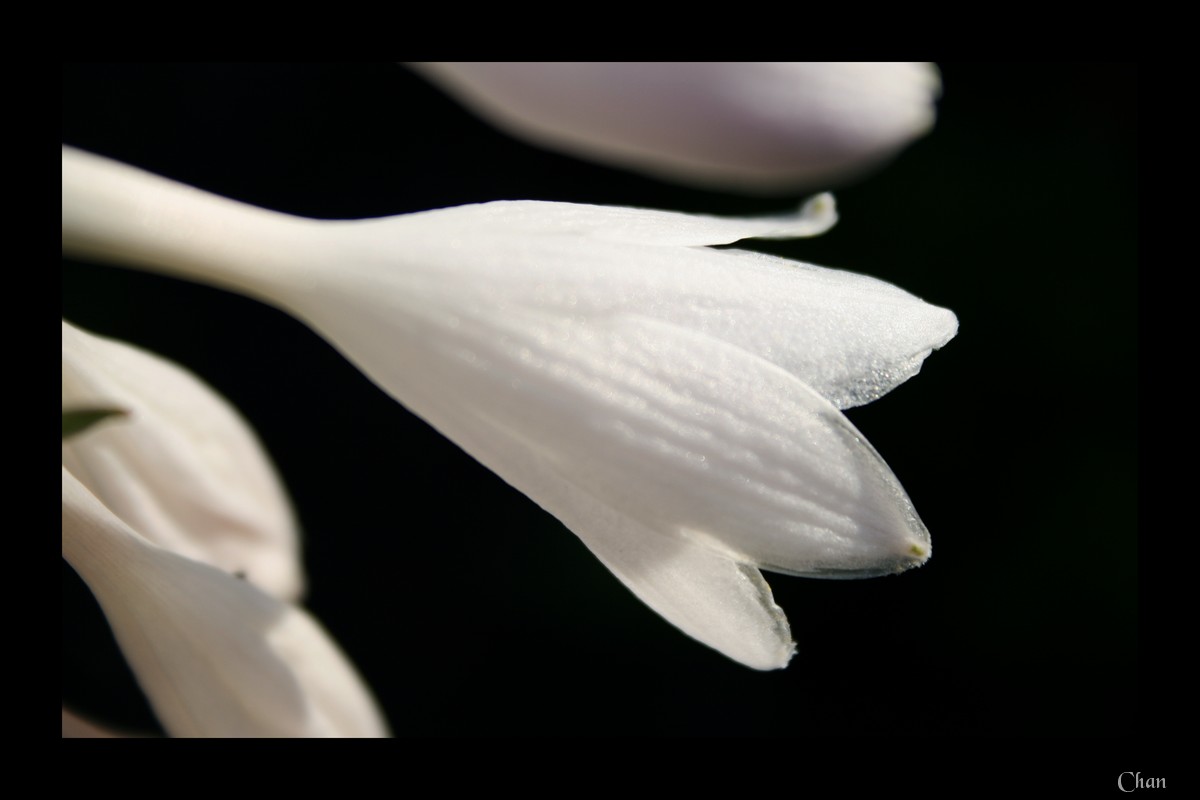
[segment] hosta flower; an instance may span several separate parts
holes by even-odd
[[[250,582],[280,599],[296,601],[301,595],[304,581],[296,523],[289,501],[255,434],[230,405],[190,373],[171,362],[121,342],[92,335],[62,321],[62,402],[64,408],[113,407],[129,412],[129,424],[105,424],[62,443],[62,463],[114,513],[151,542],[173,552],[246,577]]]
[[[411,65],[474,111],[505,130],[542,145],[686,183],[753,191],[776,191],[823,182],[847,172],[860,171],[892,155],[932,128],[940,82],[936,68],[923,62],[803,62],[781,63],[725,62],[424,62]]]
[[[62,322],[62,395],[64,408],[120,408],[124,418],[99,424],[63,441],[63,555],[95,594],[131,667],[166,730],[174,736],[377,736],[387,731],[362,681],[329,637],[304,611],[286,601],[297,600],[303,585],[295,520],[281,485],[252,431],[223,398],[178,365],[126,344],[92,335]]]
[[[280,601],[229,573],[151,544],[104,505],[64,466],[62,470],[62,554],[91,589],[104,611],[119,644],[166,730],[174,736],[385,736],[386,727],[355,670],[322,629],[300,608]]]
[[[489,203],[374,220],[331,222],[299,219],[222,199],[95,156],[64,149],[63,243],[71,252],[160,269],[253,294],[304,319],[393,396],[565,523],[635,594],[683,631],[748,666],[765,669],[786,665],[793,648],[785,619],[758,569],[819,576],[867,576],[896,572],[923,562],[930,553],[929,536],[891,470],[837,409],[871,401],[916,373],[925,356],[955,335],[955,316],[878,280],[758,254],[709,248],[750,238],[817,234],[833,223],[832,198],[820,196],[795,216],[749,220],[720,219],[646,210],[531,202]]]

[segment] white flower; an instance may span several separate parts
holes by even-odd
[[[226,401],[180,366],[124,343],[91,335],[63,321],[62,326],[62,408],[115,407],[129,412],[128,423],[98,425],[85,436],[68,438],[62,442],[62,463],[114,513],[151,542],[180,555],[238,574],[279,599],[297,601],[304,585],[295,517],[281,484],[252,430]]]
[[[128,413],[123,419],[102,423],[63,441],[63,554],[99,600],[122,650],[167,732],[176,736],[384,736],[387,730],[361,680],[330,638],[305,612],[286,602],[297,599],[303,587],[296,522],[282,487],[251,429],[225,400],[180,366],[123,343],[89,334],[62,322],[62,396],[64,409],[95,407],[119,408]]]
[[[926,560],[930,539],[902,489],[880,457],[836,409],[873,400],[914,374],[925,357],[956,334],[956,317],[881,281],[757,254],[708,248],[755,236],[816,234],[833,223],[832,198],[818,197],[799,216],[739,221],[633,209],[530,202],[490,203],[352,223],[304,220],[238,204],[85,153],[63,150],[63,248],[226,286],[266,299],[308,322],[393,396],[565,523],[639,597],[686,633],[750,667],[766,669],[785,666],[793,648],[783,613],[774,603],[759,568],[805,575],[856,577],[896,572]]]
[[[411,65],[440,87],[502,129],[545,146],[682,182],[749,191],[784,191],[876,165],[930,130],[941,83],[935,67],[924,62],[420,62]]]
[[[62,470],[62,553],[88,585],[104,611],[119,644],[164,727],[174,736],[266,737],[387,735],[386,727],[355,670],[322,629],[302,610],[269,596],[246,581],[151,544],[104,506],[65,466]]]

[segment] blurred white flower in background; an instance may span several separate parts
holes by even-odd
[[[795,646],[759,568],[803,575],[861,577],[901,571],[929,558],[930,537],[891,470],[838,410],[872,401],[915,374],[926,356],[955,335],[956,317],[882,281],[753,253],[710,248],[748,238],[816,235],[835,223],[832,197],[821,195],[796,214],[760,219],[725,219],[647,210],[524,201],[480,204],[372,220],[329,222],[297,218],[227,200],[103,158],[63,147],[63,253],[173,274],[255,296],[306,321],[390,394],[565,523],[637,596],[690,636],[753,668],[784,667]],[[151,355],[63,325],[63,406],[104,404],[131,410],[131,419],[99,425],[63,445],[63,553],[93,590],[164,726],[174,735],[385,735],[387,728],[354,670],[323,631],[295,603],[303,588],[294,520],[273,471],[241,418],[193,377]],[[938,74],[929,64],[517,64],[418,64],[418,69],[499,124],[547,145],[686,182],[753,192],[781,191],[864,169],[891,155],[932,125]]]
[[[752,193],[783,193],[846,178],[880,164],[932,128],[941,80],[933,64],[921,62],[413,62],[411,66],[474,111],[506,131],[539,145],[687,184]]]
[[[253,584],[284,601],[297,601],[303,593],[304,579],[296,520],[279,478],[252,430],[232,406],[196,377],[174,363],[124,343],[92,335],[62,321],[62,408],[119,408],[129,413],[130,420],[96,426],[83,435],[62,442],[62,464],[114,513],[152,543],[192,559],[244,576]]]
[[[304,585],[294,518],[280,483],[251,430],[222,398],[177,365],[119,342],[93,336],[63,322],[63,408],[120,408],[126,417],[97,424],[63,442],[63,556],[87,584],[102,607],[123,652],[167,733],[176,736],[385,736],[387,727],[357,673],[322,629],[295,604]]]

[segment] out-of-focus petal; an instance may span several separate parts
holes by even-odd
[[[64,467],[62,471],[62,554],[88,585],[103,609],[118,642],[163,725],[171,735],[189,737],[370,737],[387,735],[386,726],[356,671],[322,628],[302,610],[271,597],[242,580],[149,543],[118,518]]]
[[[62,443],[62,463],[118,516],[147,539],[176,553],[244,576],[250,582],[281,599],[296,600],[302,592],[304,583],[295,518],[279,479],[252,430],[235,410],[208,386],[176,364],[124,343],[96,336],[62,322],[62,400],[64,408],[117,407],[130,412],[129,417],[97,426]]]
[[[752,192],[776,192],[817,185],[876,165],[931,129],[941,82],[934,66],[923,62],[420,62],[411,65],[462,103],[507,132],[541,145],[681,182]]]

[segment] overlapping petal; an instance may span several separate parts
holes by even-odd
[[[64,467],[62,471],[62,554],[91,589],[103,609],[118,642],[164,727],[172,736],[237,737],[370,737],[387,735],[386,726],[355,669],[320,626],[301,609],[278,600],[227,573],[151,544],[115,515]]]
[[[86,435],[63,441],[62,464],[133,529],[152,542],[177,554],[235,573],[280,599],[297,600],[304,584],[296,520],[279,478],[252,430],[230,405],[191,373],[165,359],[120,342],[92,335],[63,321],[62,326],[62,400],[64,408],[115,407],[129,412],[127,419],[98,426]]]
[[[892,472],[838,410],[793,375],[743,349],[680,326],[625,314],[583,325],[506,310],[503,318],[463,318],[450,330],[430,331],[425,347],[396,349],[400,337],[376,327],[383,317],[365,314],[360,304],[357,316],[322,317],[317,325],[389,391],[492,470],[558,517],[643,600],[686,633],[758,669],[784,666],[792,649],[785,624],[756,568],[820,577],[862,577],[898,572],[924,562],[931,552],[930,537]]]
[[[677,181],[752,192],[785,191],[816,184],[873,166],[927,132],[933,123],[940,84],[937,70],[924,62],[421,62],[411,65],[458,100],[505,131],[541,145]]]

